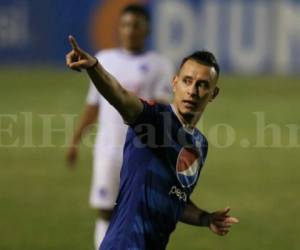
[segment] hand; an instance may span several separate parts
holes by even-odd
[[[78,150],[77,146],[71,145],[67,153],[67,162],[69,167],[73,168],[75,165],[78,155]]]
[[[229,216],[228,214],[230,210],[230,209],[228,206],[227,208],[212,213],[210,219],[211,219],[209,227],[211,231],[218,235],[222,236],[226,235],[229,231],[230,227],[234,224],[239,222],[239,220],[237,218]]]
[[[97,64],[97,59],[81,49],[77,43],[74,37],[70,35],[69,37],[69,41],[72,47],[72,51],[67,54],[66,57],[66,64],[69,68],[77,71],[81,71],[81,69],[86,69],[91,68]]]

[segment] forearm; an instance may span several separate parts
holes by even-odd
[[[74,37],[69,36],[69,40],[73,50],[69,52],[66,56],[66,63],[68,67],[74,70],[80,71],[82,69],[86,69],[89,76],[93,82],[95,86],[102,96],[120,113],[123,118],[125,122],[130,123],[135,121],[135,120],[143,110],[143,105],[139,98],[133,94],[125,90],[115,78],[104,69],[97,59],[86,52],[79,47]]]
[[[210,222],[210,213],[202,209],[197,207],[192,201],[190,201],[187,203],[182,215],[181,216],[180,221],[187,224],[198,226],[209,226]]]
[[[102,67],[100,63],[98,63],[97,66],[87,70],[89,76],[93,82],[95,86],[100,93],[110,104],[116,108],[126,122],[132,122],[142,110],[142,104],[138,98],[134,95],[122,87],[115,77],[114,77]]]
[[[98,63],[97,66],[87,70],[89,76],[92,81],[97,89],[103,97],[107,100],[114,106],[118,106],[122,104],[122,93],[126,92],[125,91],[125,90],[113,76],[108,72],[104,69],[100,63]]]

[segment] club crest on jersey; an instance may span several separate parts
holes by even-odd
[[[183,188],[184,187],[189,187],[196,183],[200,167],[200,157],[198,151],[195,150],[197,149],[191,148],[182,148],[180,151],[177,159],[176,170],[177,177]]]
[[[149,66],[147,64],[144,64],[140,65],[139,69],[144,73],[147,73],[149,70]]]

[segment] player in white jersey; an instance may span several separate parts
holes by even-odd
[[[80,138],[90,125],[94,123],[98,117],[99,126],[94,149],[94,160],[93,173],[90,197],[90,202],[91,206],[99,211],[99,216],[96,222],[95,233],[95,247],[98,248],[107,230],[112,211],[115,205],[119,187],[119,178],[122,159],[122,154],[127,128],[118,112],[103,98],[95,88],[93,84],[90,84],[90,88],[88,93],[85,110],[78,128],[74,135],[71,146],[68,152],[68,161],[73,165],[77,157]],[[153,99],[167,102],[171,96],[171,91],[169,83],[174,72],[171,64],[167,59],[152,51],[145,51],[145,40],[149,32],[149,15],[145,9],[139,5],[128,5],[121,13],[119,33],[122,47],[114,49],[104,50],[96,54],[97,58],[101,63],[110,73],[116,77],[123,87],[135,93],[142,98],[147,99]]]

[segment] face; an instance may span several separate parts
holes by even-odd
[[[215,68],[201,64],[193,60],[187,60],[184,64],[178,74],[173,79],[174,103],[180,116],[184,118],[188,117],[191,119],[197,118],[199,119],[207,104],[215,98],[218,93],[218,89],[216,86],[217,80]]]
[[[146,37],[147,37],[149,29],[147,20],[141,15],[136,14],[132,13],[126,13],[121,16],[119,29],[119,33],[121,42],[121,46],[126,49],[132,51],[138,51],[143,50]]]

